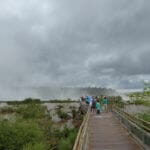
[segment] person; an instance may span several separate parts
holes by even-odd
[[[108,100],[105,95],[103,99],[102,102],[103,100],[104,111],[107,112],[108,112]]]
[[[85,97],[83,96],[82,95],[80,100],[82,101],[85,101]]]
[[[90,96],[86,96],[85,101],[86,99],[86,104],[89,105],[90,105],[91,101],[92,101],[92,97]]]
[[[92,98],[91,105],[91,112],[95,112],[96,110],[96,100],[93,96]]]
[[[90,103],[89,98],[90,97],[86,96],[85,99],[87,105],[91,104]]]
[[[96,113],[99,114],[100,114],[100,108],[101,110],[100,106],[101,108],[100,103],[97,99],[96,106]]]

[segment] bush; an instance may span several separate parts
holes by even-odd
[[[14,105],[27,104],[35,103],[38,104],[42,103],[40,99],[32,98],[27,98],[22,101],[7,101],[7,104],[10,105]]]
[[[44,140],[44,136],[43,133],[37,126],[34,122],[22,123],[11,123],[7,121],[4,121],[0,123],[0,150],[19,150],[23,148],[23,146],[29,143],[33,144],[38,143],[39,143]]]
[[[27,98],[23,101],[21,102],[25,104],[35,103],[38,104],[36,103],[40,104],[41,103],[40,99],[28,98]]]
[[[4,108],[0,108],[0,113],[4,113],[2,114],[8,113],[6,114],[10,113],[14,113],[16,110],[12,107],[2,107]]]
[[[29,143],[30,144],[26,144],[23,148],[23,150],[46,150],[46,147],[44,143],[37,143],[33,144]]]
[[[59,117],[59,118],[64,119],[68,119],[69,118],[68,114],[60,109],[59,110],[58,108],[57,113]]]
[[[79,112],[74,109],[72,109],[72,114],[73,120],[75,118],[78,113]]]
[[[150,101],[148,100],[135,100],[132,102],[136,105],[141,105],[150,106]]]
[[[72,150],[76,136],[77,135],[77,131],[73,129],[71,130],[72,129],[68,129],[69,132],[67,133],[67,135],[68,133],[67,138],[65,134],[65,137],[61,138],[61,139],[58,144],[58,150]],[[68,131],[67,130],[65,128],[64,132]]]
[[[150,122],[150,111],[147,111],[147,112],[139,114],[138,113],[138,117],[146,121]]]
[[[41,104],[37,104],[31,103],[33,104],[28,104],[18,108],[17,112],[21,114],[22,115],[24,119],[37,118],[41,118],[45,116],[45,110],[44,106],[39,105]]]

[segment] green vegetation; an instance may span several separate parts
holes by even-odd
[[[18,122],[12,123],[8,121],[4,121],[0,122],[0,150],[8,149],[9,150],[19,150],[23,148],[23,146],[29,143],[31,144],[35,144],[41,142],[44,144],[44,136],[42,132],[36,124],[36,123],[31,121],[29,122]]]
[[[67,113],[62,110],[63,106],[62,105],[58,105],[57,112],[57,116],[58,114],[59,118],[64,119],[69,119],[70,117]]]
[[[137,92],[129,93],[128,95],[130,99],[130,100],[126,102],[126,105],[133,105],[131,104],[137,105],[141,105],[145,106],[150,107],[150,91],[145,89],[144,90],[143,92]],[[150,122],[150,111],[146,111],[144,112],[143,112],[135,114],[136,116],[146,121]]]
[[[73,119],[76,118],[76,117],[78,113],[79,112],[74,109],[72,109],[72,115]]]
[[[148,100],[133,100],[131,101],[126,102],[129,104],[141,105],[150,106],[150,101]]]
[[[5,114],[8,113],[6,114],[16,112],[15,108],[11,107],[4,106],[6,107],[2,107],[0,110],[0,111],[1,114]]]
[[[4,113],[9,114],[13,113],[16,117],[14,121],[13,121],[6,119],[0,121],[0,150],[51,150],[49,149],[58,150],[71,150],[73,146],[75,138],[77,134],[78,129],[82,121],[83,116],[82,116],[80,112],[73,109],[71,109],[71,110],[73,114],[73,124],[75,124],[75,128],[71,129],[65,126],[64,128],[58,128],[60,127],[56,123],[51,120],[51,117],[47,110],[45,106],[40,104],[39,100],[27,99],[18,104],[13,103],[13,106],[7,107],[0,109],[1,115],[6,114]],[[64,106],[62,105],[58,105],[57,112],[59,117],[64,120],[64,122],[72,118],[63,110],[62,110]]]
[[[130,101],[128,101],[128,105],[129,104],[141,105],[150,106],[150,91],[146,91],[142,92],[135,92],[128,94],[128,95],[130,99]]]
[[[142,113],[138,114],[138,117],[146,121],[150,122],[150,109],[149,111]]]
[[[26,144],[23,148],[23,150],[46,150],[46,148],[45,144],[44,144],[40,142],[41,143],[31,144],[32,143]]]
[[[129,93],[128,95],[131,101],[132,100],[140,100],[138,99],[143,100],[150,100],[150,91],[144,91],[142,92],[137,92]]]
[[[63,139],[62,137],[58,144],[58,149],[61,150],[71,150],[73,147],[72,143],[74,143],[77,133],[76,130],[70,130],[72,131],[67,131],[67,133],[70,133],[66,136],[63,136]]]
[[[21,101],[7,101],[8,106],[9,105],[13,105],[26,104],[36,103],[40,104],[41,102],[41,100],[40,99],[30,98],[26,98],[25,100]]]
[[[78,102],[75,100],[71,100],[69,97],[68,99],[60,100],[55,99],[55,100],[44,101],[44,102],[55,103],[67,103]]]
[[[69,115],[65,112],[60,109],[57,111],[57,113],[59,117],[59,118],[64,119],[69,119]]]
[[[30,104],[29,104],[21,106],[17,109],[17,113],[21,114],[24,119],[27,119],[32,118],[30,119],[34,118],[33,119],[37,118],[41,118],[45,116],[45,108],[39,104],[32,103]]]

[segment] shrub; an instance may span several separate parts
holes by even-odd
[[[137,100],[132,100],[126,101],[126,104],[130,104],[141,105],[150,106],[150,100],[145,100],[139,99]]]
[[[69,118],[68,114],[60,109],[59,110],[58,108],[57,113],[59,117],[59,118],[64,119],[68,119]]]
[[[66,134],[63,134],[66,135],[62,138],[61,139],[58,144],[58,150],[72,150],[74,143],[77,133],[77,131],[73,129],[69,129],[65,128],[64,131],[66,133],[66,131],[70,131]],[[66,136],[67,134],[67,138]]]
[[[78,113],[79,112],[74,109],[72,109],[72,114],[73,120],[75,118]]]
[[[46,150],[46,147],[44,143],[37,143],[33,144],[29,143],[30,144],[25,144],[27,145],[23,146],[23,150]]]
[[[8,121],[4,121],[0,123],[0,150],[19,150],[23,148],[23,146],[29,143],[33,144],[38,143],[39,143],[44,140],[44,136],[43,133],[37,126],[34,122],[22,123],[11,123]]]
[[[7,101],[7,104],[10,105],[14,105],[27,104],[35,103],[38,104],[42,103],[40,99],[32,98],[27,98],[22,101]]]
[[[31,103],[33,104],[28,104],[18,108],[17,112],[21,114],[22,115],[24,119],[35,118],[41,118],[45,116],[45,110],[44,106],[39,105],[41,104],[37,104]]]
[[[21,102],[25,104],[34,103],[39,103],[37,104],[41,103],[40,99],[28,98],[27,98],[23,101]]]
[[[6,113],[9,114],[7,113],[12,113],[16,111],[13,107],[2,107],[4,108],[0,108],[0,113]]]
[[[138,117],[146,121],[150,122],[150,111],[146,111],[148,112],[138,114]]]

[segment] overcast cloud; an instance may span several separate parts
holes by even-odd
[[[51,86],[92,86],[117,88],[142,88],[142,84],[143,80],[150,80],[150,24],[150,0],[65,0],[0,0],[0,87],[1,95],[7,95],[7,90],[16,87],[28,87]]]

